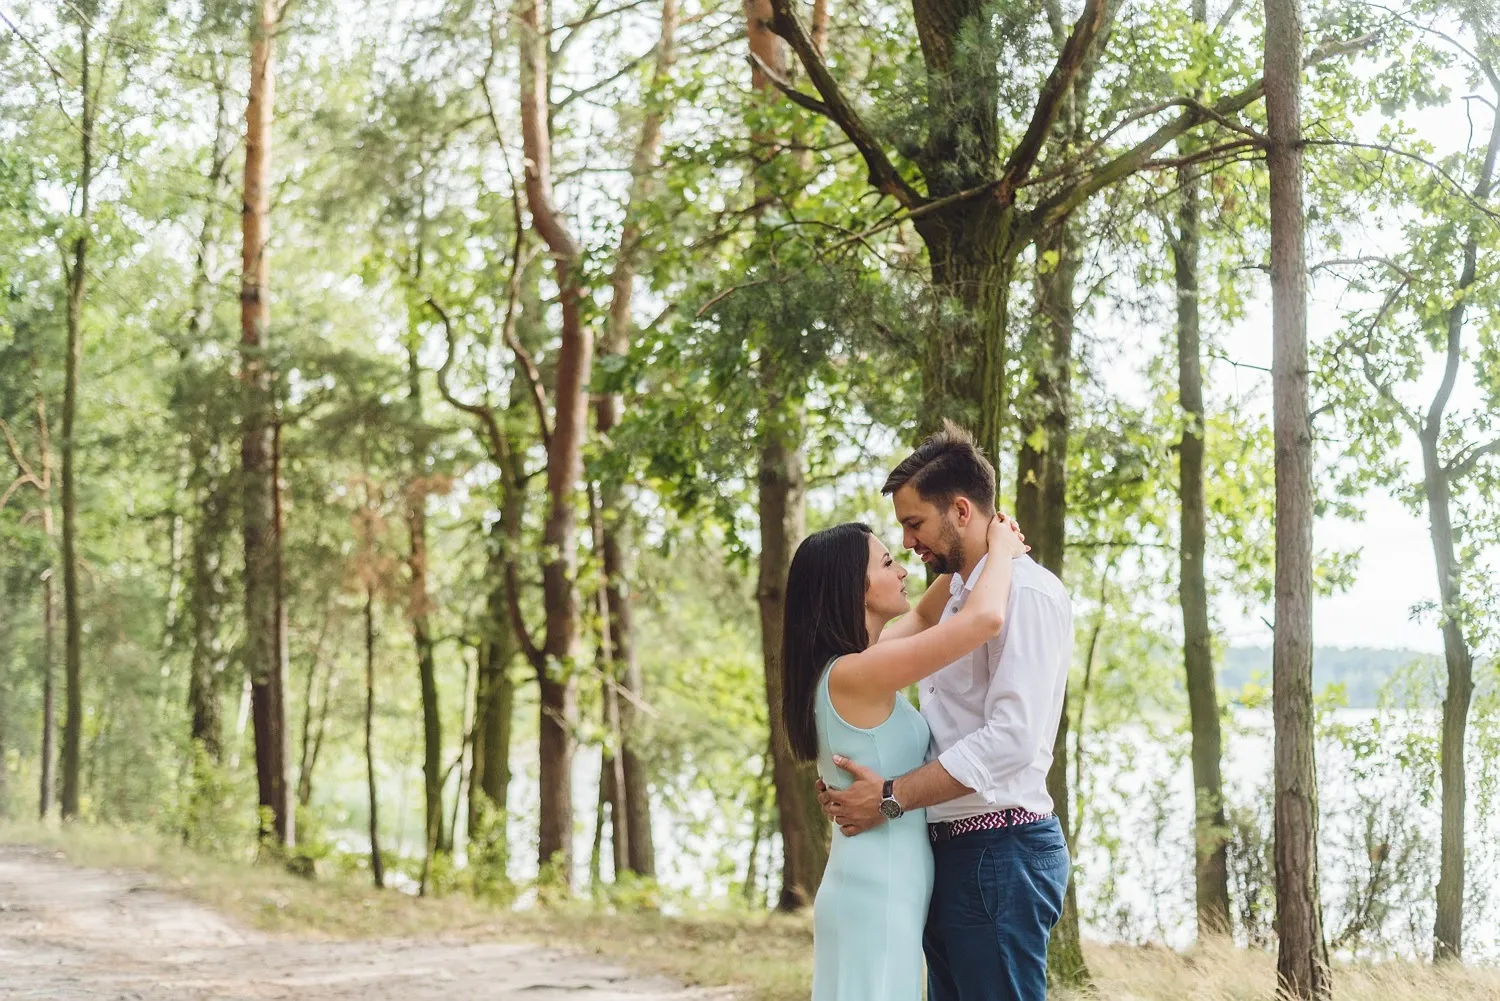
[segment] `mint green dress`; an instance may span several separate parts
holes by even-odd
[[[922,937],[933,885],[933,858],[923,810],[916,810],[855,837],[847,837],[834,828],[829,862],[814,902],[814,948],[813,1001],[921,1001],[925,984]],[[825,669],[816,698],[816,721],[819,745],[818,772],[829,788],[845,788],[852,778],[832,763],[837,753],[888,778],[901,775],[924,764],[930,736],[926,722],[905,696],[897,696],[892,714],[876,728],[862,729],[845,722],[834,709],[828,691],[829,670]]]

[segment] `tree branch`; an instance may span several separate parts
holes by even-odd
[[[1070,214],[1099,191],[1143,169],[1157,152],[1190,130],[1208,121],[1222,121],[1260,100],[1264,94],[1263,79],[1207,107],[1186,98],[1167,102],[1155,110],[1183,105],[1183,112],[1130,149],[1112,159],[1074,184],[1041,203],[1032,211],[1033,227],[1039,231]],[[1313,52],[1304,62],[1305,68],[1369,47],[1378,37],[1372,33],[1335,43]]]
[[[425,302],[438,316],[445,330],[447,350],[444,361],[436,373],[436,380],[440,393],[450,405],[479,419],[486,431],[491,457],[498,463],[511,456],[511,446],[508,437],[499,422],[492,406],[466,403],[455,396],[448,382],[447,375],[456,357],[456,339],[448,313],[434,298],[430,297]]]
[[[755,53],[751,52],[747,57],[752,66],[760,71],[780,91],[794,103],[803,108],[831,120],[836,120],[830,108],[816,98],[801,91],[779,74]]]
[[[869,171],[870,182],[879,191],[894,198],[905,207],[911,208],[923,203],[925,198],[909,185],[889,159],[874,134],[842,93],[793,7],[793,0],[771,0],[774,13],[772,29],[788,42],[797,55],[823,100],[827,116],[845,132],[864,158]]]
[[[1003,204],[1009,204],[1013,199],[1017,185],[1030,173],[1059,114],[1070,87],[1084,64],[1090,48],[1105,21],[1108,8],[1106,0],[1087,0],[1083,11],[1074,26],[1039,96],[1038,102],[1026,132],[1009,157],[1002,171],[997,196]]]
[[[1483,445],[1472,449],[1460,459],[1454,461],[1447,466],[1447,470],[1450,480],[1457,480],[1463,478],[1473,471],[1481,460],[1490,455],[1500,455],[1500,437]]]

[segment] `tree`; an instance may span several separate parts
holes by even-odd
[[[241,464],[245,600],[245,665],[251,684],[259,802],[271,825],[261,833],[290,848],[296,841],[287,773],[284,695],[286,655],[282,573],[282,547],[278,471],[279,443],[269,357],[269,295],[270,147],[275,95],[274,49],[283,11],[274,0],[261,0],[255,7],[250,32],[250,83],[246,114],[241,306],[241,376],[243,399]]]
[[[553,197],[549,46],[550,23],[544,23],[541,0],[520,0],[517,7],[520,41],[520,116],[524,156],[525,193],[532,226],[549,249],[560,305],[560,338],[551,396],[553,412],[551,428],[539,413],[547,456],[546,471],[548,507],[543,534],[544,639],[540,647],[525,640],[537,669],[540,692],[540,826],[538,850],[541,868],[554,871],[561,888],[570,886],[572,871],[572,834],[571,765],[575,743],[571,730],[576,716],[575,665],[579,632],[577,585],[576,491],[581,473],[594,340],[584,325],[581,298],[581,251]]]
[[[1351,316],[1350,330],[1329,356],[1358,372],[1355,384],[1344,382],[1345,405],[1355,414],[1349,431],[1374,449],[1392,448],[1407,432],[1416,440],[1421,458],[1421,476],[1408,478],[1404,462],[1394,462],[1384,476],[1425,508],[1438,585],[1438,612],[1446,672],[1439,757],[1441,814],[1440,857],[1433,936],[1434,960],[1458,960],[1462,957],[1466,878],[1467,746],[1476,657],[1487,631],[1486,592],[1491,592],[1481,557],[1496,492],[1486,469],[1500,450],[1500,440],[1493,440],[1496,386],[1486,359],[1482,318],[1493,311],[1495,270],[1491,262],[1496,161],[1500,153],[1500,116],[1492,111],[1488,139],[1476,149],[1444,163],[1451,177],[1473,177],[1467,192],[1433,174],[1426,165],[1401,166],[1386,186],[1392,199],[1408,200],[1420,215],[1405,227],[1406,249],[1395,257],[1366,256],[1336,263],[1354,270],[1350,287],[1372,296],[1378,305]],[[1462,25],[1476,37],[1472,48],[1440,32],[1438,37],[1465,56],[1474,84],[1488,86],[1490,101],[1500,100],[1500,70],[1492,32],[1481,10],[1460,10]],[[1472,364],[1482,394],[1489,406],[1467,415],[1455,393],[1462,370]],[[1442,373],[1424,407],[1404,402],[1407,386],[1436,367]],[[1354,391],[1361,381],[1372,399]]]
[[[1176,292],[1178,403],[1181,413],[1181,433],[1178,445],[1180,528],[1178,597],[1183,621],[1183,656],[1189,705],[1194,800],[1195,890],[1196,916],[1200,938],[1228,933],[1230,926],[1226,822],[1221,773],[1222,741],[1209,616],[1206,571],[1207,511],[1204,486],[1204,412],[1200,309],[1201,211],[1201,169],[1189,161],[1176,171],[1180,196],[1176,232],[1170,237]],[[1194,0],[1192,14],[1194,25],[1207,26],[1206,0]],[[1196,146],[1185,138],[1178,143],[1185,159],[1190,159]]]
[[[612,824],[624,827],[624,838],[616,831],[616,844],[626,848],[624,860],[616,854],[616,869],[654,878],[656,870],[647,774],[639,747],[639,716],[636,702],[643,693],[631,607],[633,521],[621,476],[605,473],[598,484],[600,543],[606,598],[604,616],[607,636],[606,699],[617,702],[620,732],[619,767]],[[600,347],[600,367],[622,366],[630,352],[634,291],[645,232],[640,220],[651,194],[660,156],[667,87],[676,57],[676,35],[679,16],[677,0],[663,0],[655,61],[650,86],[642,98],[646,108],[632,158],[630,189],[610,284],[612,289],[605,341]],[[596,426],[601,442],[607,443],[620,421],[625,399],[621,393],[600,393],[596,401]]]
[[[89,4],[71,13],[79,31],[79,91],[81,110],[78,124],[80,164],[77,186],[77,231],[68,250],[71,261],[66,268],[67,292],[67,339],[65,384],[62,421],[62,550],[65,634],[65,710],[61,812],[64,820],[78,817],[80,801],[80,762],[83,720],[82,687],[82,629],[78,587],[78,494],[76,470],[77,442],[77,415],[88,258],[98,98],[104,83],[109,45],[97,66],[92,61],[90,49],[98,4]],[[96,69],[101,79],[96,83],[90,79]]]
[[[1302,13],[1300,0],[1265,0],[1264,66],[1268,131],[1266,143],[1270,190],[1274,432],[1276,447],[1276,562],[1273,696],[1275,776],[1274,837],[1278,947],[1278,977],[1281,989],[1296,998],[1327,998],[1331,990],[1322,921],[1318,866],[1318,807],[1312,690],[1313,619],[1313,457],[1306,316],[1307,270],[1304,241],[1301,111],[1302,71]]]

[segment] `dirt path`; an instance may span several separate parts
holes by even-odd
[[[306,999],[312,1001],[615,1001],[722,1001],[732,996],[722,991],[686,990],[661,979],[636,976],[600,959],[526,945],[435,940],[313,941],[274,937],[240,927],[205,907],[157,889],[152,878],[144,874],[77,869],[64,863],[53,852],[0,846],[0,999],[36,998],[51,1001],[203,1001],[210,999]]]

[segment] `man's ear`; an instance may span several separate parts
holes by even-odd
[[[975,515],[975,506],[969,498],[959,495],[954,500],[954,504],[958,526],[963,529]]]

